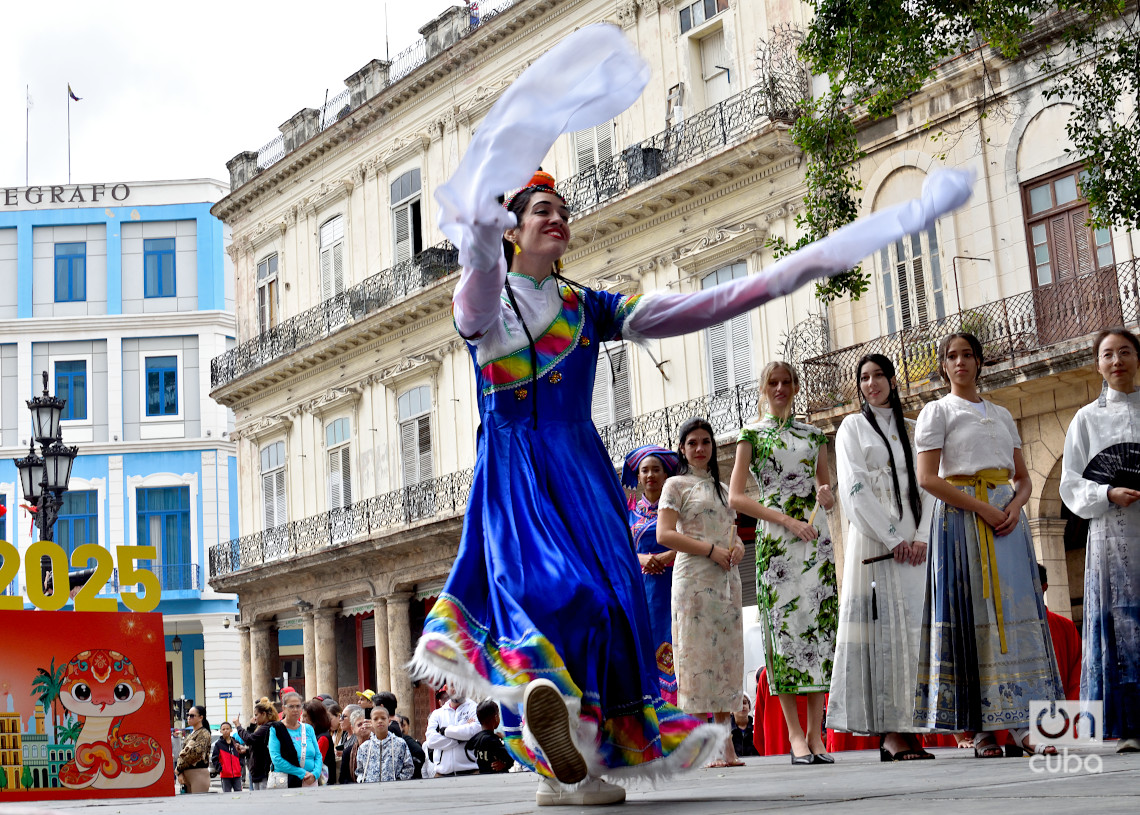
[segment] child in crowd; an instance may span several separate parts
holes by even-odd
[[[486,700],[477,707],[476,716],[483,729],[467,742],[466,749],[469,755],[474,757],[478,765],[480,774],[501,773],[509,772],[514,762],[504,745],[502,739],[496,731],[500,723],[500,714],[496,701]]]
[[[350,714],[350,725],[355,737],[355,741],[348,755],[350,771],[353,781],[349,783],[355,783],[357,771],[357,758],[360,746],[369,740],[372,733],[372,723],[362,708]]]
[[[356,779],[358,783],[404,780],[412,778],[414,766],[410,751],[404,740],[389,733],[388,729],[390,714],[384,706],[379,704],[374,706],[371,713],[372,727],[372,736],[358,746],[356,760]]]

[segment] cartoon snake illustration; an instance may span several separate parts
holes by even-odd
[[[146,699],[144,687],[130,659],[117,651],[96,649],[78,653],[68,663],[59,698],[65,708],[83,718],[83,726],[76,744],[74,758],[61,768],[58,777],[63,786],[73,789],[124,789],[147,787],[164,776],[167,761],[158,741],[144,734],[121,732],[122,718],[141,709]]]

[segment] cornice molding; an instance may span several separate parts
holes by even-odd
[[[729,258],[758,252],[763,246],[768,230],[766,224],[760,225],[753,222],[745,222],[735,225],[723,227],[711,227],[699,238],[674,248],[671,257],[676,267],[683,273],[689,275],[701,270],[707,270]]]
[[[314,194],[304,199],[301,203],[304,212],[310,216],[315,215],[332,205],[350,196],[355,185],[351,178],[344,178],[321,183]]]
[[[381,152],[377,158],[388,172],[395,167],[408,160],[426,153],[430,147],[432,135],[428,132],[418,132],[397,141],[385,151]]]
[[[308,413],[322,419],[331,413],[338,412],[347,407],[355,408],[359,403],[366,383],[362,381],[355,384],[337,388],[329,388],[322,394],[304,403],[301,408]]]
[[[292,426],[292,419],[286,414],[260,416],[248,423],[237,426],[230,435],[232,439],[237,440],[246,439],[259,442],[273,436],[282,435],[288,436]]]

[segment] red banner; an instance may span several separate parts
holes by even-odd
[[[118,613],[34,610],[30,611],[0,611],[0,805],[8,801],[169,796],[174,794],[174,775],[170,737],[162,615],[157,613]]]

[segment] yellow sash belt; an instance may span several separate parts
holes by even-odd
[[[993,531],[980,515],[976,515],[983,583],[983,596],[988,598],[992,590],[999,636],[1001,654],[1007,652],[1000,584]],[[989,490],[998,486],[1010,484],[1010,473],[1008,469],[983,469],[972,476],[949,476],[946,481],[955,486],[973,487],[975,497],[980,501],[989,504]]]

